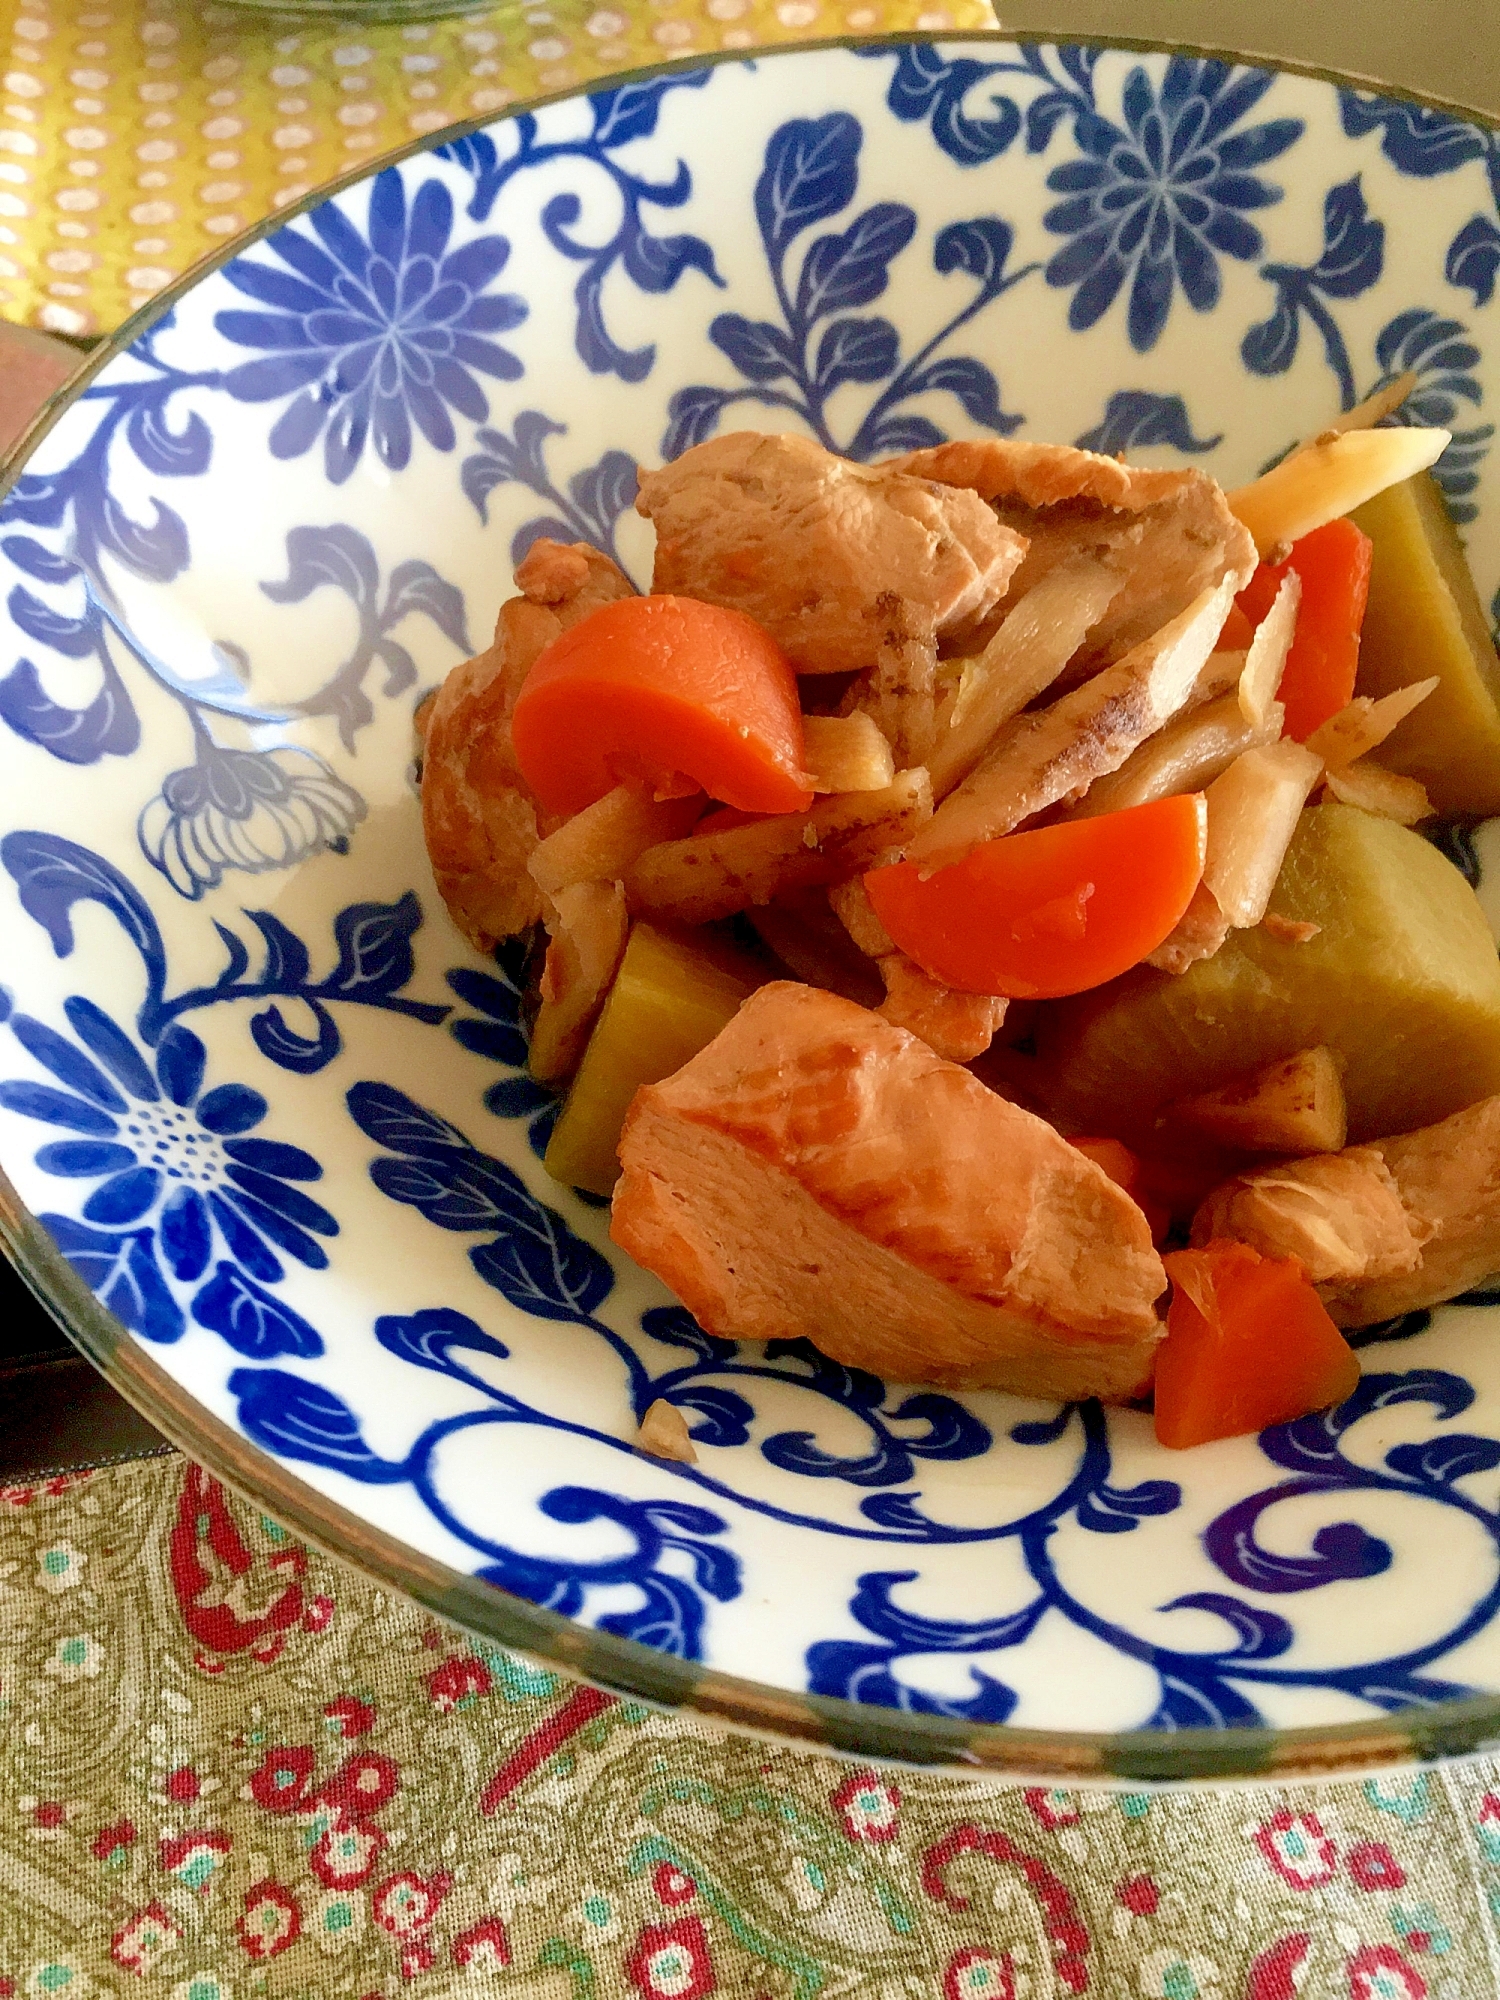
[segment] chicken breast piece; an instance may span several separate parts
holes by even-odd
[[[1327,1301],[1329,1289],[1367,1278],[1387,1278],[1416,1271],[1421,1263],[1421,1240],[1414,1230],[1395,1179],[1378,1146],[1356,1146],[1337,1153],[1313,1156],[1235,1177],[1210,1194],[1194,1218],[1191,1241],[1199,1246],[1220,1237],[1242,1241],[1269,1258],[1297,1257]]]
[[[654,523],[658,535],[652,591],[683,594],[745,612],[770,630],[800,673],[860,670],[872,666],[886,623],[875,607],[893,596],[918,609],[941,636],[982,620],[999,603],[1026,550],[1024,535],[1002,524],[977,493],[896,469],[856,465],[799,436],[740,432],[709,440],[655,472],[642,473],[636,509]]]
[[[1366,1285],[1335,1301],[1332,1313],[1359,1311],[1359,1319],[1343,1318],[1342,1324],[1364,1324],[1449,1299],[1500,1272],[1500,1097],[1490,1097],[1430,1127],[1379,1142],[1414,1228],[1423,1237],[1419,1270],[1384,1282],[1372,1272]]]
[[[1490,1097],[1428,1128],[1238,1178],[1212,1194],[1193,1222],[1194,1243],[1219,1235],[1235,1236],[1269,1255],[1300,1255],[1337,1324],[1355,1328],[1448,1300],[1500,1271],[1500,1097]]]
[[[1230,511],[1222,489],[1201,471],[1140,468],[1070,446],[1012,440],[945,443],[886,462],[886,468],[972,490],[992,507],[998,520],[1028,538],[1026,559],[1011,581],[1010,597],[1020,597],[1061,561],[1082,550],[1099,551],[1123,570],[1126,581],[1072,664],[1071,677],[1114,662],[1172,618],[1203,591],[1233,574],[1237,591],[1250,579],[1257,562],[1254,540]]]
[[[543,898],[526,865],[539,841],[538,808],[516,765],[509,721],[524,678],[539,654],[565,629],[602,604],[635,594],[631,583],[608,557],[584,544],[566,546],[544,539],[534,544],[515,573],[521,595],[502,604],[491,648],[451,670],[430,706],[423,747],[422,796],[424,836],[437,887],[459,930],[482,951],[536,923],[543,913]]]
[[[664,1280],[711,1332],[752,1339],[805,1336],[833,1358],[895,1379],[1057,1398],[1129,1398],[1145,1390],[1162,1327],[1153,1308],[1167,1281],[1142,1212],[1102,1171],[1040,1119],[1004,1100],[907,1031],[822,990],[778,981],[755,992],[712,1044],[673,1076],[638,1093],[624,1127],[610,1233],[623,1248]]]

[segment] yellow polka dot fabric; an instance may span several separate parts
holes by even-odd
[[[176,0],[0,0],[0,35],[6,55],[0,111],[0,316],[76,337],[106,333],[191,264],[243,229],[334,177],[448,124],[665,59],[857,33],[992,29],[988,0],[620,0],[620,4],[513,5],[407,25],[315,20],[237,6],[189,5]]]

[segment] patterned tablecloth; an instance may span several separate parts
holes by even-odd
[[[305,1550],[176,1457],[0,1491],[0,1995],[40,2000],[141,1992],[167,2000],[496,1995],[498,2000],[806,2000],[844,1994],[883,2000],[1481,2000],[1500,1992],[1500,1771],[1480,1764],[1313,1790],[1076,1795],[861,1768],[718,1734],[580,1689],[462,1637]]]
[[[166,2000],[493,1995],[521,2000],[805,2000],[838,1993],[888,2000],[1480,2000],[1500,1993],[1500,1766],[1486,1764],[1315,1790],[1069,1795],[860,1768],[729,1737],[623,1705],[467,1641],[301,1548],[186,1462],[172,1457],[0,1491],[0,2000],[153,1993]],[[659,0],[573,13],[545,4],[402,29],[316,27],[158,0],[0,0],[10,54],[0,115],[0,315],[72,335],[104,331],[214,244],[331,175],[446,122],[665,55],[870,28],[988,24],[979,0]]]

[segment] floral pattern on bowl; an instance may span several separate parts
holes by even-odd
[[[456,135],[291,218],[191,284],[88,380],[23,466],[0,510],[7,646],[0,658],[5,985],[0,1001],[0,1163],[74,1272],[189,1397],[412,1561],[439,1561],[613,1640],[869,1712],[1114,1738],[1137,1731],[1316,1728],[1500,1693],[1500,1390],[1487,1293],[1362,1334],[1363,1381],[1341,1410],[1183,1456],[1160,1451],[1143,1416],[890,1386],[791,1340],[754,1347],[712,1337],[609,1245],[604,1214],[541,1172],[553,1102],[526,1074],[516,952],[479,961],[449,925],[427,874],[410,771],[412,707],[488,631],[514,561],[539,534],[598,542],[644,577],[650,546],[631,505],[637,468],[733,425],[798,427],[862,459],[987,432],[1064,438],[1242,478],[1388,377],[1417,371],[1407,417],[1455,430],[1439,472],[1487,599],[1500,581],[1490,322],[1500,255],[1492,135],[1391,99],[1213,61],[986,40],[784,54],[656,75]],[[665,1465],[632,1449],[639,1417],[663,1396],[688,1418],[698,1464]],[[1494,849],[1487,829],[1451,836],[1451,854],[1478,880]],[[887,1805],[851,1781],[844,1813],[879,1840]],[[636,1654],[604,1651],[622,1684]]]

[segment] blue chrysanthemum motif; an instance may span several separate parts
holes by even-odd
[[[316,754],[296,746],[253,752],[225,748],[203,739],[196,763],[170,773],[140,816],[138,831],[142,849],[182,896],[195,900],[218,884],[227,870],[261,873],[289,868],[325,848],[344,853],[355,828],[366,815],[365,801]]]
[[[297,458],[323,436],[326,474],[335,485],[348,479],[369,441],[384,464],[399,471],[410,461],[413,424],[436,450],[454,448],[453,410],[476,424],[487,420],[490,405],[475,373],[511,382],[523,373],[518,357],[490,337],[520,325],[528,311],[519,296],[486,291],[509,259],[510,243],[498,234],[480,236],[449,251],[455,209],[446,185],[434,178],[421,183],[408,205],[402,173],[389,168],[371,183],[367,241],[336,202],[323,203],[309,215],[312,235],[289,226],[269,238],[266,246],[288,269],[240,257],[225,268],[227,280],[271,311],[223,311],[214,318],[217,330],[232,342],[264,352],[226,373],[223,386],[244,401],[270,401],[293,395],[270,434],[270,449],[277,458]]]
[[[1176,58],[1167,67],[1158,92],[1144,66],[1131,70],[1123,92],[1124,129],[1092,110],[1078,113],[1074,132],[1083,157],[1061,164],[1048,175],[1048,188],[1066,197],[1043,217],[1048,230],[1071,240],[1051,258],[1046,276],[1055,287],[1076,287],[1068,318],[1075,331],[1097,323],[1129,280],[1128,332],[1133,348],[1142,353],[1153,347],[1165,327],[1177,284],[1195,311],[1211,311],[1220,297],[1219,255],[1249,260],[1261,255],[1264,239],[1245,213],[1277,203],[1282,191],[1250,171],[1282,154],[1301,134],[1301,121],[1283,118],[1234,131],[1274,82],[1267,72],[1233,72],[1223,63]]]
[[[79,1218],[44,1216],[58,1245],[104,1296],[111,1260],[121,1260],[135,1311],[121,1314],[152,1338],[176,1338],[184,1319],[157,1262],[157,1253],[174,1279],[190,1285],[203,1278],[219,1244],[229,1255],[192,1303],[193,1316],[248,1352],[242,1325],[247,1309],[261,1326],[264,1351],[319,1351],[312,1330],[249,1282],[276,1283],[285,1273],[278,1251],[318,1270],[329,1260],[317,1238],[337,1235],[337,1220],[297,1184],[321,1179],[320,1163],[297,1145],[251,1136],[267,1115],[267,1100],[256,1090],[232,1082],[204,1090],[206,1050],[200,1038],[180,1024],[169,1025],[149,1058],[98,1004],[76,995],[64,1004],[76,1042],[23,1013],[10,1016],[10,1030],[55,1082],[0,1081],[0,1105],[66,1133],[39,1150],[36,1165],[53,1176],[97,1182],[82,1205]],[[263,1323],[270,1314],[280,1337],[268,1348]]]

